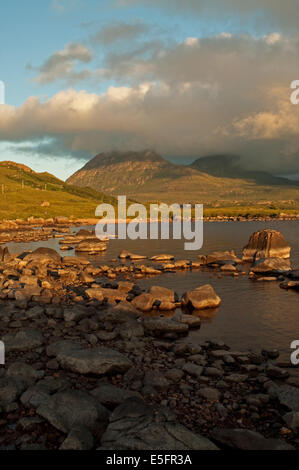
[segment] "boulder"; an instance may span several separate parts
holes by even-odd
[[[38,348],[43,345],[43,337],[42,333],[38,330],[27,328],[20,331],[15,334],[8,334],[3,337],[3,340],[5,344],[6,351],[7,353],[12,352],[23,352]]]
[[[197,310],[211,308],[215,308],[219,306],[221,302],[221,299],[216,293],[211,285],[206,285],[199,287],[192,291],[189,291],[184,294],[182,298],[182,305],[192,310]]]
[[[102,347],[97,347],[89,349],[83,349],[80,344],[67,341],[60,341],[46,350],[48,355],[54,355],[62,368],[69,370],[73,372],[86,375],[88,374],[92,374],[101,376],[107,374],[121,374],[126,372],[133,365],[127,357],[115,350]]]
[[[75,248],[76,252],[85,252],[89,254],[96,254],[107,250],[107,243],[103,242],[102,240],[96,239],[89,239],[91,240],[86,239],[79,243]]]
[[[243,261],[248,262],[253,262],[260,259],[267,258],[281,258],[286,259],[290,258],[290,253],[291,249],[289,244],[286,241],[283,236],[279,231],[268,229],[264,230],[258,231],[251,236],[248,244],[244,247],[243,252]]]
[[[236,255],[234,251],[232,250],[230,251],[218,252],[214,252],[206,257],[205,265],[206,264],[219,264],[221,265],[226,263],[224,262],[229,262],[240,263],[241,261]]]
[[[176,296],[174,291],[170,289],[164,287],[156,286],[152,286],[150,289],[149,293],[154,299],[159,301],[162,302],[170,302],[175,303],[176,301]]]
[[[69,389],[65,391],[56,393],[52,396],[44,403],[37,408],[37,414],[49,422],[53,426],[60,431],[64,433],[68,433],[78,426],[81,427],[83,426],[90,430],[95,430],[99,422],[107,422],[109,417],[109,413],[107,409],[102,406],[96,399],[86,392]]]
[[[218,443],[230,448],[241,450],[292,450],[295,449],[284,441],[279,439],[268,439],[261,435],[260,433],[246,429],[217,429],[217,428],[212,431],[211,435],[212,439]]]
[[[108,408],[113,408],[113,409],[121,404],[129,398],[135,397],[139,397],[139,393],[117,387],[114,385],[106,383],[101,384],[95,389],[90,392],[92,396],[96,398],[102,405]]]
[[[190,431],[184,426],[177,423],[174,415],[167,408],[150,406],[141,400],[136,398],[131,398],[115,409],[110,418],[110,422],[108,427],[102,438],[102,445],[99,450],[163,450],[217,450],[217,448],[211,441],[204,437]]]
[[[65,440],[60,447],[60,450],[71,451],[90,450],[93,448],[94,442],[93,436],[87,428],[83,426],[79,426],[72,429]]]
[[[257,274],[280,274],[289,272],[291,268],[289,259],[277,258],[268,258],[264,259],[261,259],[255,262],[253,266],[251,267],[251,271]]]
[[[159,337],[160,336],[175,335],[173,336],[182,335],[186,335],[190,329],[186,323],[182,323],[165,317],[154,318],[146,317],[143,320],[144,329],[145,333],[150,335]]]
[[[59,254],[54,250],[49,248],[42,247],[37,249],[33,252],[26,255],[23,259],[28,262],[32,261],[37,262],[40,264],[45,264],[50,262],[59,263],[61,262],[61,258]]]
[[[156,255],[150,258],[151,261],[169,261],[174,259],[174,257],[173,255],[165,254],[159,254],[161,255]]]
[[[132,301],[132,305],[139,310],[143,312],[148,312],[152,310],[155,302],[154,298],[151,294],[145,293],[135,297]]]

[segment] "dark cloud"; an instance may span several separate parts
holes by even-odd
[[[75,67],[77,63],[81,63],[88,64],[92,59],[92,52],[85,46],[78,43],[70,43],[63,49],[52,54],[40,67],[36,68],[29,66],[30,69],[39,71],[34,80],[38,83],[42,85],[62,79],[70,83],[74,83],[78,81],[83,80],[89,77],[90,73],[88,70],[76,71]]]
[[[118,23],[110,24],[101,28],[93,37],[93,41],[106,45],[110,45],[116,42],[121,41],[128,41],[133,40],[149,32],[151,27],[146,23],[140,22],[130,23],[120,22]]]

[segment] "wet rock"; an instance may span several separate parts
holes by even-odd
[[[26,328],[20,331],[15,334],[8,334],[3,337],[3,340],[5,344],[6,352],[22,352],[27,351],[38,348],[43,345],[43,335],[39,330]]]
[[[173,255],[165,254],[159,254],[161,255],[156,255],[150,258],[151,261],[169,261],[174,259],[174,257]]]
[[[88,240],[88,239],[79,243],[75,248],[76,252],[81,253],[95,254],[100,253],[107,250],[107,243],[104,242],[98,239],[92,239]]]
[[[143,321],[144,329],[147,334],[159,337],[160,336],[164,336],[170,334],[174,334],[176,338],[179,335],[184,335],[188,333],[189,329],[188,325],[184,323],[178,322],[168,318],[164,318],[144,318]]]
[[[285,281],[281,283],[280,282],[280,287],[287,290],[289,289],[299,291],[299,281]]]
[[[229,262],[240,263],[241,261],[236,255],[234,251],[232,250],[230,251],[218,252],[214,252],[206,257],[205,264],[216,264],[225,265],[226,262]]]
[[[152,310],[155,301],[154,297],[150,294],[145,293],[135,297],[132,301],[132,305],[139,310],[143,311],[144,312],[148,312]]]
[[[170,289],[158,286],[152,286],[150,289],[149,293],[154,299],[159,301],[162,302],[168,302],[175,303],[177,299],[174,291]]]
[[[281,233],[275,230],[267,229],[256,232],[251,236],[248,244],[243,250],[243,261],[248,262],[253,262],[260,259],[265,258],[281,258],[285,259],[290,258],[290,253],[291,249],[289,244],[286,241]]]
[[[291,269],[290,263],[290,259],[274,258],[268,258],[266,259],[261,259],[255,262],[255,263],[251,269],[253,273],[260,274],[279,274],[287,272]]]
[[[39,406],[36,413],[47,420],[50,424],[63,433],[68,433],[77,427],[85,427],[90,430],[94,430],[99,422],[105,422],[108,420],[109,414],[108,410],[101,405],[94,397],[85,392],[74,390],[68,390],[56,393],[47,400],[47,402]]]
[[[77,427],[72,429],[65,440],[60,447],[60,450],[72,451],[89,450],[93,448],[94,444],[94,440],[92,435],[90,431],[85,427],[81,426],[82,427]]]
[[[283,379],[283,380],[288,378],[289,376],[289,375],[288,371],[280,368],[272,364],[269,364],[266,369],[266,373],[268,377],[272,378]]]
[[[181,321],[182,323],[186,323],[189,327],[190,328],[200,328],[201,324],[201,320],[199,316],[184,314],[182,314],[181,317]]]
[[[224,446],[241,450],[293,450],[293,447],[282,440],[278,439],[267,439],[259,433],[257,432],[245,429],[214,429],[211,434],[212,439],[218,443],[224,445]]]
[[[220,297],[216,293],[211,285],[205,285],[192,291],[189,291],[183,295],[182,301],[182,305],[190,309],[199,310],[209,308],[215,308],[219,306],[221,302]]]
[[[101,449],[122,450],[214,450],[218,449],[213,443],[206,438],[193,433],[183,426],[177,423],[173,414],[166,408],[149,406],[142,401],[137,399],[130,399],[115,409],[110,418],[110,423],[102,438],[102,445]]]

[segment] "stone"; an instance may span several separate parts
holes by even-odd
[[[154,407],[147,404],[141,400],[136,398],[131,398],[115,409],[110,418],[110,422],[107,429],[102,438],[100,450],[154,450],[217,450],[217,447],[208,439],[202,436],[189,431],[186,427],[176,422],[176,418],[169,409],[162,407]]]
[[[202,374],[203,372],[203,367],[199,365],[197,365],[191,362],[188,362],[184,365],[183,370],[183,371],[194,377],[198,379]]]
[[[289,244],[287,243],[282,234],[278,231],[269,229],[258,231],[252,234],[250,238],[249,243],[244,247],[243,252],[243,261],[248,262],[253,262],[262,258],[281,258],[285,259],[290,258],[290,253],[291,249]]]
[[[165,378],[163,374],[158,371],[156,371],[150,370],[145,373],[144,380],[144,385],[146,386],[150,386],[159,391],[166,391],[169,387],[169,381]]]
[[[114,386],[114,385],[104,383],[100,385],[95,389],[90,392],[92,396],[93,396],[104,406],[110,409],[118,406],[129,398],[134,397],[139,397],[140,395],[139,393]]]
[[[6,351],[7,353],[12,352],[23,352],[38,348],[43,345],[43,336],[40,331],[35,329],[26,328],[14,334],[8,334],[3,337],[3,340],[5,344]]]
[[[94,441],[93,436],[89,430],[86,427],[82,426],[80,427],[76,427],[71,430],[64,442],[60,445],[60,450],[71,451],[91,450],[94,445]]]
[[[269,386],[268,392],[273,398],[277,398],[280,404],[286,407],[290,410],[295,412],[299,412],[299,389],[295,387],[288,385],[283,385],[279,386],[275,385]]]
[[[290,412],[284,415],[283,418],[288,427],[289,428],[293,431],[298,433],[299,429],[299,411],[294,411],[296,412]]]
[[[176,296],[174,291],[170,289],[164,287],[156,286],[152,286],[150,289],[149,293],[154,299],[159,301],[162,302],[168,302],[175,303],[176,299]]]
[[[61,262],[61,258],[59,254],[54,250],[49,248],[44,247],[40,247],[33,252],[25,255],[24,260],[25,261],[29,262],[33,261],[38,263],[39,264],[45,264],[50,262],[59,263]]]
[[[215,308],[219,306],[221,302],[220,297],[216,293],[211,285],[204,285],[192,291],[189,291],[184,294],[182,298],[182,305],[192,310],[193,309],[197,310],[211,308]]]
[[[188,325],[184,323],[178,322],[168,318],[162,317],[164,318],[153,318],[145,317],[143,320],[144,330],[147,334],[159,337],[160,336],[164,336],[169,334],[180,335],[184,335],[188,333],[189,329]]]
[[[219,429],[215,428],[211,434],[211,438],[218,443],[230,448],[241,450],[292,450],[295,449],[284,441],[279,439],[267,439],[259,433],[257,432],[246,429]]]
[[[159,254],[161,255],[156,255],[150,258],[151,261],[169,261],[174,259],[174,257],[173,255],[165,254]]]
[[[205,399],[209,401],[219,401],[220,397],[220,392],[216,389],[208,387],[202,387],[204,388],[200,388],[198,392],[198,395]]]
[[[16,401],[26,388],[26,383],[22,380],[18,379],[14,377],[5,377],[0,379],[0,407],[8,405]]]
[[[266,259],[260,259],[254,263],[254,264],[251,268],[252,272],[256,273],[257,274],[280,274],[288,272],[291,268],[289,259],[277,258],[268,258]]]
[[[26,384],[30,385],[31,384],[40,379],[41,379],[44,374],[42,371],[38,371],[34,369],[34,368],[27,364],[22,362],[16,362],[12,364],[8,368],[7,372],[7,376],[10,377],[15,377],[24,380]]]
[[[101,405],[96,399],[86,392],[69,389],[65,391],[56,393],[48,399],[46,403],[40,405],[37,409],[37,414],[49,422],[53,426],[60,431],[64,433],[68,433],[77,427],[85,427],[90,430],[95,430],[99,422],[106,422],[110,416],[108,410]]]
[[[132,305],[139,310],[143,312],[150,312],[153,308],[153,306],[155,301],[154,297],[151,294],[145,293],[135,297],[132,301]]]
[[[84,349],[78,344],[61,341],[57,346],[56,350],[54,350],[55,346],[47,350],[48,355],[56,354],[56,358],[61,367],[70,371],[85,375],[90,374],[99,375],[99,376],[107,374],[121,374],[126,372],[132,365],[131,361],[127,357],[115,350],[102,347],[97,347],[88,349]]]

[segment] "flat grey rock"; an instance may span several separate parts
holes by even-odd
[[[40,405],[37,410],[37,414],[48,421],[54,427],[64,433],[68,433],[74,428],[83,426],[91,430],[96,428],[97,423],[107,421],[109,416],[108,410],[101,405],[96,399],[89,394],[85,392],[74,390],[68,390],[61,392],[59,392],[49,398],[45,403]]]
[[[133,398],[128,400],[118,407],[112,414],[110,418],[110,423],[102,438],[102,447],[98,450],[174,450],[217,450],[217,447],[208,439],[192,432],[182,425],[178,424],[174,416],[169,409],[161,407],[153,407],[138,399]]]

